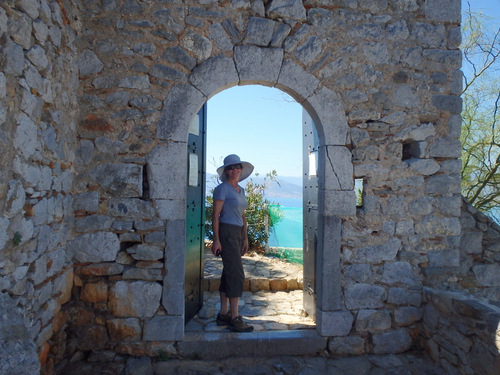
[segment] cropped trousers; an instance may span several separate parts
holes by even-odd
[[[242,227],[230,224],[220,223],[219,226],[219,237],[222,249],[222,254],[223,268],[219,290],[220,292],[224,292],[227,298],[241,297],[242,296],[245,277],[241,257],[241,252],[243,245],[243,240]]]

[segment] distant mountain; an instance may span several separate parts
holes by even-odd
[[[289,180],[283,177],[284,178],[278,178],[278,181],[273,181],[267,189],[265,194],[266,198],[302,198],[302,186],[294,183],[289,182]]]
[[[265,196],[269,199],[276,198],[302,198],[302,177],[284,177],[278,176],[277,181],[273,181],[270,185],[266,190]],[[215,175],[207,175],[207,182],[206,193],[207,195],[211,194],[211,189],[213,189],[218,183],[214,176]],[[259,184],[263,183],[264,177],[256,176],[251,176],[250,179]],[[247,180],[246,180],[242,184],[245,188]]]

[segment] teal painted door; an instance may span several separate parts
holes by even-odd
[[[203,304],[203,295],[202,284],[204,269],[204,222],[205,200],[205,153],[206,131],[206,120],[207,108],[205,104],[194,118],[189,130],[187,150],[188,154],[187,178],[186,209],[186,248],[185,281],[185,322],[191,320],[199,311]]]
[[[303,232],[304,237],[303,240],[303,302],[304,309],[314,320],[316,317],[316,253],[318,238],[318,232],[317,228],[318,220],[318,178],[317,174],[319,143],[317,133],[313,121],[304,109],[302,122],[303,124],[303,223],[304,227]]]

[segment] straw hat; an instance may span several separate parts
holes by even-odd
[[[224,173],[224,169],[228,166],[236,164],[242,164],[242,169],[239,180],[240,182],[250,176],[254,169],[254,166],[250,163],[245,161],[241,161],[239,156],[234,154],[229,154],[231,155],[226,156],[224,160],[224,164],[216,170],[221,181],[226,181],[228,176]]]

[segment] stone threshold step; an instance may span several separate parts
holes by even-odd
[[[178,352],[182,358],[197,359],[224,359],[230,357],[247,357],[251,356],[260,357],[267,357],[287,355],[315,355],[327,349],[327,338],[321,336],[314,330],[296,330],[294,331],[264,331],[244,333],[224,332],[192,332],[186,333],[183,341],[177,343]]]
[[[249,291],[253,292],[262,291],[282,291],[303,290],[303,284],[302,279],[290,278],[285,279],[281,278],[276,279],[260,278],[246,278],[244,284],[243,291]],[[218,290],[220,283],[220,278],[205,278],[202,282],[203,291],[212,292]]]

